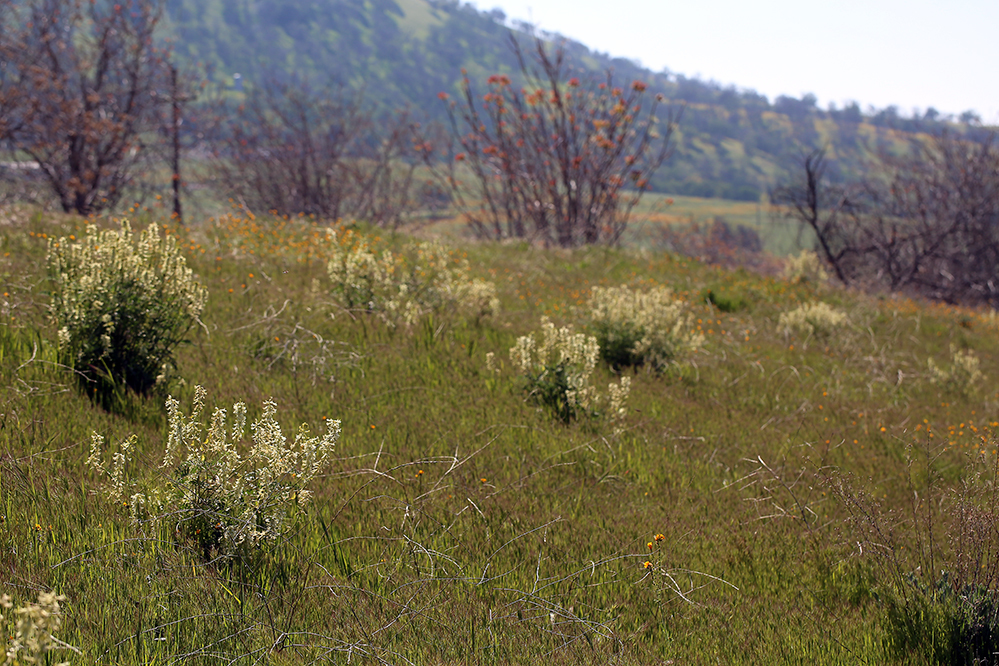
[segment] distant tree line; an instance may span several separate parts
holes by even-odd
[[[363,3],[358,0],[316,0],[310,3],[289,3],[279,0],[167,0],[167,32],[176,38],[178,55],[189,60],[214,59],[220,83],[237,71],[252,85],[262,85],[276,76],[296,77],[362,91],[371,106],[389,114],[402,106],[420,112],[426,120],[446,121],[446,109],[436,101],[438,92],[460,95],[462,67],[477,81],[493,74],[506,74],[516,88],[525,83],[517,59],[506,45],[510,32],[503,12],[481,11],[469,4],[451,0],[433,0],[427,15],[412,19],[392,0]],[[645,80],[651,95],[662,94],[671,106],[686,105],[682,127],[674,137],[673,156],[649,181],[652,191],[756,201],[773,185],[773,173],[786,173],[791,160],[803,147],[818,144],[817,120],[833,120],[838,170],[859,174],[865,157],[894,131],[937,133],[955,122],[975,122],[974,113],[950,119],[930,109],[917,118],[904,116],[895,108],[861,110],[857,103],[841,108],[820,109],[814,96],[768,98],[756,92],[667,72],[652,73],[629,60],[594,52],[578,42],[564,41],[567,62],[588,64],[589,74],[599,77],[610,69],[618,81]],[[861,123],[880,132],[877,138],[860,129]],[[530,33],[532,26],[514,23],[514,29]]]

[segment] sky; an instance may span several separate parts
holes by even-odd
[[[821,107],[855,101],[863,108],[896,105],[905,116],[931,107],[951,115],[973,109],[987,124],[999,124],[999,0],[640,0],[475,0],[480,9],[502,8],[509,19],[527,20],[543,30],[559,33],[598,51],[635,60],[653,71],[663,70],[759,92],[772,100],[781,95],[800,97],[808,92],[817,96]]]

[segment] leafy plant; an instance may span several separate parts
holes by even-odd
[[[630,366],[647,365],[657,371],[664,369],[667,365],[699,348],[704,343],[704,337],[695,331],[687,302],[675,298],[670,288],[659,286],[646,291],[634,290],[626,286],[614,287],[593,287],[588,305],[601,356],[614,369]]]
[[[207,290],[196,280],[173,236],[164,236],[158,226],[153,223],[135,239],[128,221],[123,221],[120,230],[100,230],[89,224],[83,239],[64,238],[49,243],[48,264],[52,285],[52,313],[57,325],[60,348],[90,396],[109,410],[126,387],[142,395],[163,383],[172,368],[174,350],[197,320],[207,299]]]
[[[309,483],[328,469],[340,434],[340,421],[327,420],[326,433],[320,437],[310,436],[308,427],[303,424],[290,445],[275,418],[277,408],[273,400],[264,401],[261,417],[251,424],[252,442],[247,452],[239,453],[245,430],[246,405],[240,401],[232,406],[233,420],[230,430],[226,409],[216,408],[205,436],[201,416],[207,391],[197,386],[190,416],[182,414],[178,401],[171,396],[166,403],[169,420],[169,440],[160,468],[167,472],[159,483],[127,498],[134,520],[176,521],[176,534],[195,543],[207,560],[214,554],[224,558],[245,558],[260,546],[277,540],[286,533],[291,517],[310,499]],[[103,437],[94,432],[87,465],[109,477],[108,497],[114,501],[125,501],[125,495],[137,485],[128,481],[125,473],[131,450],[136,446],[134,437],[123,442],[107,466],[103,461]]]
[[[825,270],[816,252],[808,250],[803,250],[797,255],[793,255],[787,258],[783,272],[783,277],[791,283],[818,283],[825,282],[828,278],[828,274]]]
[[[515,346],[510,349],[510,359],[526,380],[526,391],[533,400],[551,411],[558,420],[567,423],[583,415],[597,415],[596,406],[606,401],[611,419],[618,419],[625,414],[624,404],[630,390],[630,378],[625,376],[617,384],[611,383],[606,396],[601,395],[590,382],[599,354],[597,338],[581,333],[574,333],[570,327],[557,328],[546,316],[541,319],[541,340],[539,344],[533,333],[518,338]]]

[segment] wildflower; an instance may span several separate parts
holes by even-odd
[[[66,597],[49,592],[39,592],[37,601],[18,608],[14,611],[18,616],[15,635],[11,637],[6,649],[4,664],[16,664],[21,663],[32,664],[53,663],[46,654],[59,649],[67,649],[78,651],[57,638],[54,634],[60,630],[62,622],[61,602],[65,601]],[[8,595],[0,595],[0,610],[8,610],[14,607]],[[68,666],[70,662],[58,662],[54,666]],[[0,614],[0,622],[4,619]]]
[[[613,367],[647,364],[655,370],[660,370],[677,359],[699,348],[704,342],[704,335],[695,329],[686,303],[674,297],[673,292],[665,287],[658,287],[645,291],[634,290],[626,286],[616,287],[593,287],[589,301],[589,308],[603,359]]]
[[[174,467],[179,458],[185,459],[172,474],[163,474],[160,478],[170,478],[171,482],[131,496],[132,519],[148,519],[150,515],[180,517],[181,533],[192,538],[207,551],[215,547],[224,555],[233,557],[265,542],[273,542],[285,533],[291,511],[307,502],[311,494],[305,489],[311,480],[328,468],[341,430],[340,421],[326,420],[326,433],[312,437],[304,424],[290,444],[275,419],[277,408],[273,401],[264,401],[261,417],[251,425],[252,445],[244,455],[236,447],[245,434],[246,404],[236,403],[233,407],[234,422],[230,431],[226,409],[214,409],[206,434],[201,418],[207,392],[197,385],[190,416],[185,416],[173,396],[167,399],[168,439],[161,468]],[[102,438],[94,434],[88,465],[106,474],[112,480],[107,494],[119,499],[128,484],[123,473],[135,437],[128,439],[112,457],[112,465],[105,466],[101,459]]]
[[[49,243],[47,259],[52,280],[52,311],[57,324],[60,347],[85,382],[97,381],[98,397],[109,395],[119,383],[126,382],[131,389],[143,393],[151,389],[163,366],[171,364],[173,349],[199,317],[207,298],[207,291],[188,268],[175,236],[164,236],[157,225],[151,225],[136,238],[126,220],[119,230],[99,230],[93,225],[87,225],[85,237],[76,242],[63,238]],[[94,377],[93,367],[105,368],[110,378]]]
[[[643,568],[646,570],[652,570],[654,566],[652,562],[646,560],[643,564]]]
[[[808,337],[815,335],[829,335],[833,329],[843,325],[847,319],[846,314],[835,309],[828,304],[822,301],[813,303],[804,304],[793,310],[781,314],[778,323],[787,335],[795,331]]]

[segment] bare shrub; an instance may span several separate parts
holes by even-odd
[[[823,151],[816,151],[803,158],[801,180],[775,189],[770,198],[788,215],[815,233],[819,253],[843,284],[872,284],[895,291],[905,291],[949,302],[999,305],[999,147],[994,133],[979,142],[944,133],[925,145],[913,144],[905,156],[880,155],[860,182],[830,186],[826,181],[827,165]]]
[[[358,218],[380,226],[398,226],[418,204],[414,176],[416,165],[411,118],[403,111],[388,119],[376,119],[359,94],[343,89],[311,87],[306,81],[271,81],[249,91],[246,101],[228,115],[215,156],[215,172],[224,191],[253,210],[268,210],[282,215],[309,214],[323,219]]]
[[[161,107],[168,103],[168,52],[158,48],[154,37],[161,15],[160,2],[137,2],[122,4],[65,0],[32,0],[22,3],[2,0],[0,38],[0,138],[38,164],[41,173],[65,211],[86,214],[114,207],[134,182],[137,170],[146,158],[146,142],[161,124]]]
[[[522,87],[504,73],[488,77],[489,90],[480,100],[466,72],[462,80],[460,101],[450,101],[448,108],[453,135],[461,148],[453,156],[447,180],[474,233],[486,239],[529,238],[560,247],[617,242],[627,226],[630,213],[648,187],[651,176],[669,155],[669,141],[677,119],[671,112],[663,123],[656,117],[661,95],[646,104],[646,83],[635,81],[625,88],[615,86],[610,74],[597,85],[572,76],[561,46],[551,52],[538,37],[529,55],[513,37],[511,43],[520,64]],[[463,182],[467,173],[475,184],[468,192]]]

